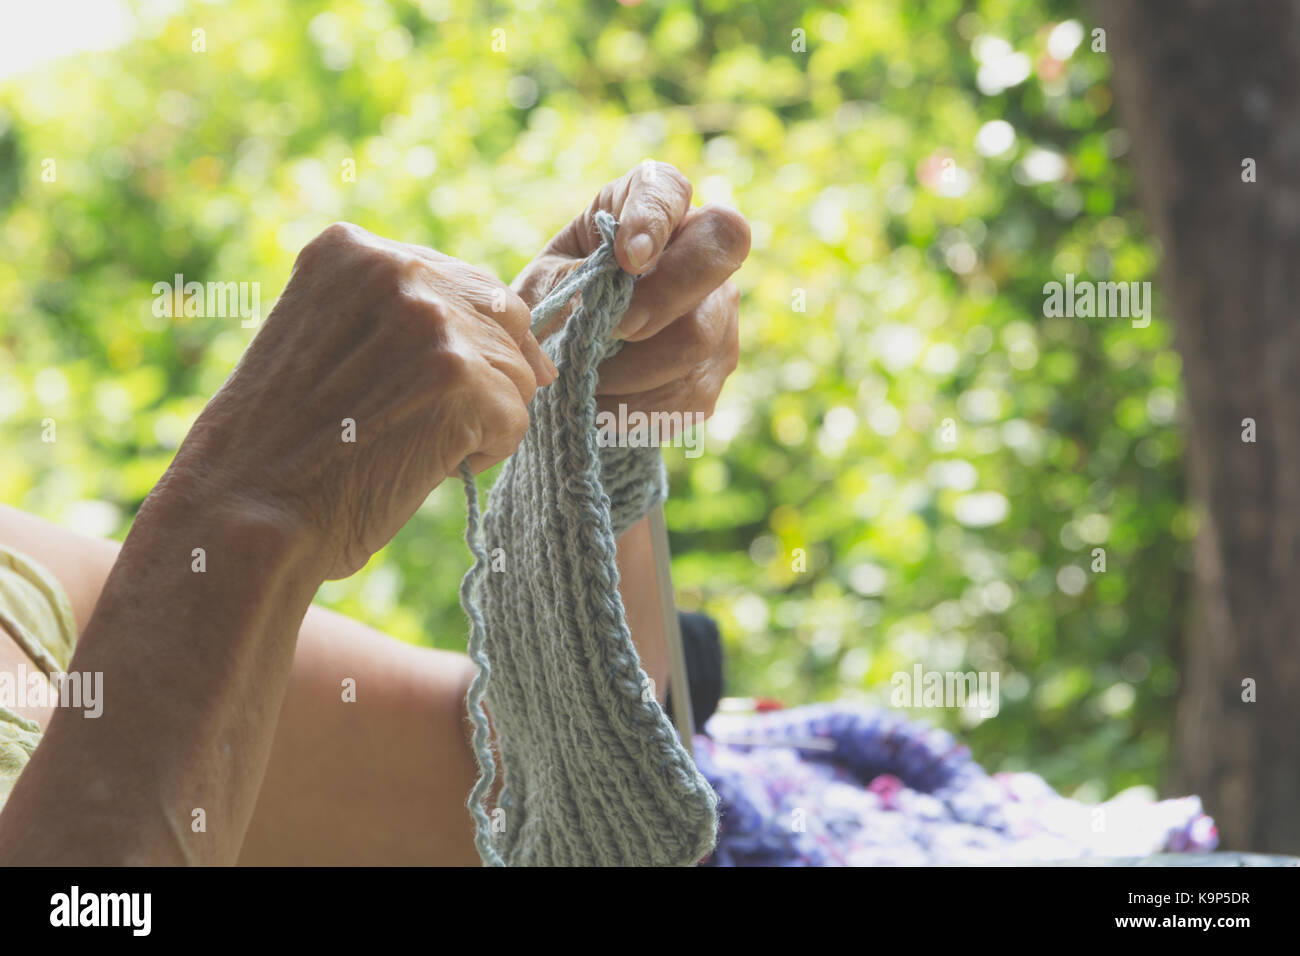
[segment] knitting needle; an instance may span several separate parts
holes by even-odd
[[[670,667],[670,684],[675,723],[687,752],[693,757],[693,740],[694,730],[686,662],[682,641],[671,576],[669,544],[662,503],[650,509],[649,518],[653,556]]]

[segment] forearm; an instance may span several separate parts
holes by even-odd
[[[311,607],[301,623],[290,673],[256,805],[239,853],[239,863],[281,865],[478,864],[465,802],[478,771],[468,740],[464,697],[476,669],[465,655],[408,645],[322,607]],[[70,597],[78,622],[89,621],[121,549],[117,543],[79,535],[0,505],[0,542],[31,556],[53,573]],[[27,715],[48,728],[52,711]],[[344,680],[354,681],[355,694],[344,695]]]
[[[91,720],[75,709],[58,709],[0,817],[0,861],[17,864],[68,863],[96,864],[182,862],[231,863],[235,860],[256,801],[294,653],[295,634],[320,580],[297,538],[288,530],[243,511],[219,515],[203,503],[163,495],[152,497],[136,522],[108,578],[71,663],[70,671],[102,674],[103,714]],[[197,570],[195,548],[203,548],[204,570]]]

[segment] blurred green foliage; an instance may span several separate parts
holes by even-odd
[[[151,286],[180,272],[187,280],[260,283],[265,314],[304,242],[339,218],[513,275],[600,187],[649,155],[675,164],[695,182],[697,199],[735,203],[753,223],[753,255],[741,274],[744,357],[709,426],[705,457],[691,461],[670,449],[675,574],[683,605],[714,613],[726,634],[730,693],[774,696],[791,703],[848,696],[885,703],[898,669],[1000,671],[1002,712],[982,722],[952,711],[916,713],[959,731],[991,769],[1035,769],[1065,791],[1092,798],[1160,780],[1176,682],[1175,646],[1192,521],[1183,501],[1178,363],[1161,310],[1147,329],[1120,319],[1044,319],[1042,284],[1070,273],[1097,280],[1150,280],[1156,253],[1133,212],[1125,133],[1114,128],[1106,55],[1092,51],[1085,10],[1045,0],[812,3],[777,0],[474,3],[444,0],[272,4],[235,0],[142,17],[136,39],[114,52],[77,55],[6,80],[0,95],[0,500],[88,531],[120,536],[194,419],[254,334],[235,318],[155,318]],[[465,628],[454,593],[467,563],[459,489],[449,481],[362,574],[324,587],[320,600],[405,640],[463,649]],[[42,421],[53,418],[58,441],[42,442]],[[1095,547],[1105,548],[1107,571],[1092,572]]]

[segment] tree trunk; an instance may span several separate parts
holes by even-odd
[[[1201,795],[1218,823],[1224,849],[1300,853],[1300,582],[1300,157],[1300,5],[1288,0],[1094,0],[1112,61],[1117,104],[1132,137],[1139,196],[1153,232],[1163,244],[1162,287],[1184,363],[1190,487],[1203,518],[1196,549],[1196,596],[1189,615],[1173,746],[1172,788]],[[1255,159],[1258,182],[1243,182],[1243,161]],[[1254,419],[1257,441],[1243,441],[1243,419]],[[1256,701],[1246,701],[1248,680],[1256,685]]]

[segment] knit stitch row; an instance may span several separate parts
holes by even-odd
[[[467,542],[476,561],[462,582],[461,601],[470,625],[468,652],[479,669],[467,696],[479,777],[469,799],[477,849],[484,864],[692,865],[711,849],[716,835],[716,796],[700,774],[651,693],[631,639],[618,586],[616,537],[666,496],[666,478],[657,448],[598,448],[593,427],[598,364],[623,346],[613,333],[630,300],[634,278],[619,267],[612,252],[617,221],[603,210],[595,218],[603,243],[532,310],[531,329],[540,333],[579,291],[581,300],[563,327],[542,344],[560,370],[556,382],[537,393],[530,405],[530,428],[522,444],[501,470],[486,517],[480,519],[476,482],[467,462],[459,466],[467,500]],[[496,766],[485,703],[491,705],[505,777],[495,816],[506,814],[498,843],[485,805],[495,782]],[[490,545],[507,545],[511,564],[507,574],[488,574]]]

